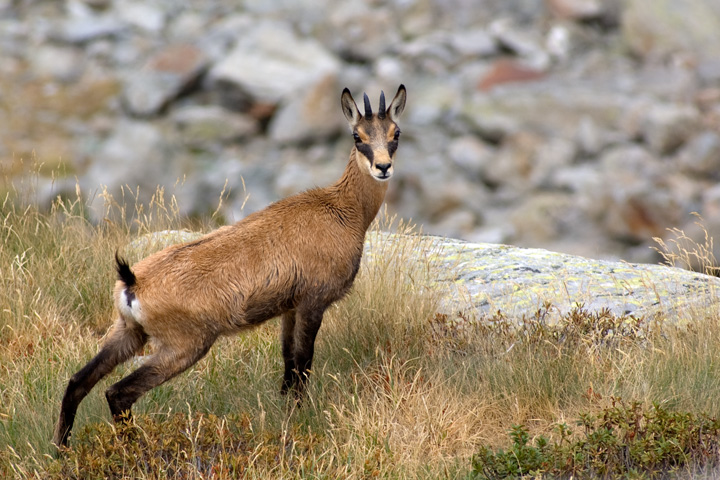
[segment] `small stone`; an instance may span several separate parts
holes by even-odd
[[[527,82],[539,80],[545,76],[545,73],[536,69],[527,67],[519,62],[509,59],[501,59],[494,62],[489,70],[481,79],[478,85],[479,90],[487,91],[498,85],[509,83]]]
[[[590,116],[583,116],[578,124],[577,139],[577,143],[581,153],[589,155],[596,155],[604,147],[601,131]]]
[[[404,66],[402,61],[394,57],[384,56],[379,58],[375,64],[374,69],[376,76],[383,81],[393,84],[398,84],[402,82],[405,75],[406,67]]]
[[[478,215],[473,211],[465,209],[457,209],[443,216],[439,222],[425,226],[427,232],[431,234],[436,234],[456,238],[464,238],[473,233],[478,223]]]
[[[467,179],[443,172],[432,172],[425,175],[420,179],[421,189],[421,210],[425,218],[434,223],[442,222],[444,218],[456,211],[464,209],[476,212],[476,205],[483,204],[487,197],[487,192],[481,187]]]
[[[307,142],[313,140],[326,138],[339,132],[343,125],[341,116],[337,114],[337,98],[327,93],[338,91],[336,78],[334,74],[328,74],[316,83],[292,96],[274,115],[269,126],[269,134],[271,139],[279,143]]]
[[[603,179],[599,174],[596,166],[588,163],[583,163],[576,165],[569,166],[556,171],[552,176],[551,184],[558,190],[566,190],[577,194],[578,202],[582,204],[590,210],[593,206],[593,201],[587,202],[587,192],[597,191],[602,187]]]
[[[450,38],[449,33],[442,31],[432,31],[432,32],[418,37],[409,42],[402,44],[399,48],[399,52],[402,57],[412,59],[413,63],[423,70],[430,70],[444,73],[448,66],[455,61],[453,50],[450,45]]]
[[[525,60],[527,64],[534,69],[540,70],[544,70],[550,65],[550,59],[548,54],[542,46],[542,40],[532,31],[522,27],[510,18],[503,18],[492,22],[489,29],[492,36],[504,47],[514,52]]]
[[[273,104],[277,103],[329,74],[336,74],[340,69],[340,62],[318,42],[311,38],[299,38],[287,24],[275,22],[263,22],[241,36],[235,49],[225,58],[213,67],[209,74],[211,84],[216,85],[223,84],[228,91],[235,91],[238,96],[249,96],[252,101]]]
[[[201,50],[189,44],[177,44],[165,47],[150,58],[140,71],[131,74],[127,79],[123,93],[123,99],[127,108],[132,115],[143,117],[157,114],[170,102],[192,85],[208,67],[209,60]]]
[[[160,250],[165,247],[181,243],[184,243],[196,240],[202,237],[204,233],[198,232],[194,232],[186,230],[164,230],[162,231],[152,232],[136,238],[125,248],[126,252],[130,251],[142,258]]]
[[[643,134],[645,139],[652,151],[660,155],[669,154],[685,143],[696,130],[700,120],[699,113],[696,108],[688,105],[660,104],[651,107],[647,113],[643,127]]]
[[[401,41],[391,9],[380,7],[369,7],[363,2],[349,2],[338,8],[332,10],[327,17],[327,22],[323,22],[317,36],[324,44],[329,46],[339,56],[353,60],[368,61],[375,59],[387,53]]]
[[[718,232],[720,232],[720,184],[717,184],[705,190],[702,195],[702,212],[703,217],[713,222],[717,227]]]
[[[565,61],[570,55],[571,49],[571,34],[569,28],[565,25],[559,24],[557,25],[553,25],[548,33],[545,44],[547,51],[554,57]]]
[[[619,240],[631,243],[647,241],[654,237],[661,237],[665,235],[668,229],[677,225],[682,215],[681,207],[673,196],[661,188],[661,185],[652,185],[649,189],[625,190],[617,196],[607,213],[604,223],[608,232],[615,236]]]
[[[514,228],[515,234],[527,244],[534,244],[551,241],[560,238],[576,228],[586,229],[583,223],[588,221],[583,216],[575,200],[568,193],[550,192],[543,192],[528,198],[516,207],[509,219]]]
[[[577,153],[576,145],[572,141],[560,138],[553,138],[538,147],[535,152],[532,164],[532,172],[530,175],[530,181],[533,186],[538,187],[547,187],[555,172],[572,164]]]
[[[104,15],[85,18],[75,18],[66,20],[60,23],[60,25],[50,33],[51,38],[64,42],[75,44],[83,44],[104,37],[117,36],[125,31],[130,27],[127,23],[117,17]]]
[[[666,165],[640,146],[624,146],[610,149],[600,157],[600,174],[604,180],[595,189],[584,192],[588,196],[606,231],[617,240],[631,244],[635,244],[647,241],[653,237],[662,237],[668,228],[678,225],[685,209],[677,195],[671,191],[671,186],[666,179]]]
[[[697,68],[697,74],[702,83],[706,85],[720,84],[720,58],[713,58],[711,59],[705,59],[701,61]]]
[[[720,87],[710,87],[708,88],[704,88],[698,91],[695,95],[694,100],[700,111],[704,112],[712,110],[715,106],[720,105]],[[720,84],[720,80],[718,83]]]
[[[166,16],[165,12],[161,9],[147,2],[133,1],[124,0],[115,4],[115,8],[120,18],[132,25],[150,33],[157,34],[161,32],[165,26]]]
[[[260,130],[258,124],[251,116],[228,111],[217,105],[195,105],[180,108],[172,112],[171,118],[180,130],[182,141],[188,145],[198,147],[207,147],[232,141],[252,136]]]
[[[95,16],[95,14],[93,6],[87,2],[80,0],[66,0],[65,5],[65,11],[68,17],[83,18],[87,18]]]
[[[545,37],[545,50],[561,65],[566,65],[571,68],[592,62],[612,61],[605,52],[596,48],[602,37],[598,30],[590,29],[583,24],[564,20],[554,22]],[[593,74],[586,74],[593,77]]]
[[[158,186],[174,186],[181,175],[182,167],[172,153],[174,148],[165,140],[166,136],[157,126],[146,122],[128,121],[120,121],[115,127],[110,137],[103,142],[96,154],[96,159],[80,179],[82,191],[95,192],[102,186],[106,186],[116,200],[121,201],[120,188],[128,188],[133,192],[140,186],[140,197],[131,201],[148,202]],[[99,207],[104,202],[98,196],[93,205]],[[101,218],[103,214],[102,209],[95,208],[94,213]]]
[[[462,103],[462,115],[469,125],[478,136],[489,143],[497,144],[501,143],[509,136],[520,131],[522,126],[522,118],[510,109],[505,109],[491,98],[485,95],[476,95],[469,101]]]
[[[104,10],[110,7],[112,0],[84,0],[82,1],[86,4],[91,8],[97,10]]]
[[[643,58],[661,58],[683,53],[689,53],[695,58],[702,60],[717,59],[720,54],[720,9],[717,2],[702,0],[684,0],[680,4],[675,0],[627,0],[622,19],[622,38],[633,53]]]
[[[535,166],[535,153],[545,144],[545,139],[537,134],[521,131],[506,138],[494,159],[492,167],[486,170],[484,180],[491,185],[502,186],[507,186],[518,192],[526,192],[531,185],[531,179]]]
[[[440,81],[436,82],[424,82],[416,85],[415,90],[418,97],[424,100],[413,106],[408,112],[407,116],[409,121],[414,124],[421,125],[430,125],[440,121],[450,113],[460,109],[462,99],[458,94],[458,89],[453,83],[446,81]]]
[[[602,0],[545,0],[549,8],[554,14],[562,18],[566,18],[576,20],[588,20],[600,17],[604,13]]]
[[[294,158],[285,162],[277,173],[274,182],[274,189],[277,195],[282,198],[291,195],[322,185],[327,184],[326,180],[329,175],[327,170],[336,170],[336,165],[315,166],[306,161],[304,151],[292,149],[284,153]],[[340,176],[335,171],[332,176]]]
[[[478,228],[467,234],[465,236],[464,240],[480,243],[503,244],[509,242],[514,233],[512,227],[505,225],[503,226],[493,226]]]
[[[30,58],[31,64],[34,72],[41,78],[49,78],[63,82],[72,82],[78,79],[82,74],[85,63],[82,53],[74,47],[50,45],[40,45]]]
[[[471,57],[475,58],[492,56],[498,53],[498,46],[496,40],[487,32],[481,29],[474,29],[455,32],[452,32],[448,40],[450,46],[463,57]]]
[[[720,177],[720,134],[713,131],[705,131],[694,137],[679,154],[679,164],[684,171],[704,177],[711,177],[716,179]]]
[[[205,30],[207,30],[209,20],[200,13],[192,11],[184,11],[174,18],[168,26],[168,38],[184,41],[191,39],[199,39],[203,44],[207,43],[205,35],[213,35]]]
[[[451,161],[460,168],[471,178],[480,178],[487,169],[491,167],[494,153],[493,150],[475,136],[465,136],[453,140],[448,147],[448,155]]]

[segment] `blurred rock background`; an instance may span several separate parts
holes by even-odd
[[[36,164],[43,164],[36,189],[43,201],[75,188],[76,178],[89,199],[104,185],[117,194],[121,185],[140,186],[141,198],[148,198],[159,184],[176,195],[185,215],[205,215],[215,210],[227,178],[227,196],[221,211],[232,222],[280,197],[336,180],[345,166],[352,142],[339,107],[340,90],[347,85],[358,100],[366,90],[376,106],[381,88],[391,97],[400,83],[407,85],[408,97],[396,170],[387,199],[389,211],[424,225],[423,231],[470,240],[538,247],[592,257],[656,263],[653,236],[668,237],[668,228],[680,228],[701,243],[704,235],[691,212],[699,212],[711,234],[720,239],[720,0],[243,0],[174,1],[170,0],[0,0],[0,191]]]

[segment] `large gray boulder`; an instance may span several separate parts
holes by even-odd
[[[642,317],[649,321],[656,319],[682,324],[692,320],[693,316],[716,309],[720,304],[717,294],[720,289],[720,278],[669,266],[597,260],[532,248],[520,248],[506,245],[471,243],[444,237],[430,238],[424,257],[431,267],[427,288],[442,288],[444,293],[441,303],[442,312],[451,315],[459,315],[467,319],[481,319],[501,312],[509,318],[531,317],[546,304],[552,305],[547,317],[548,321],[581,306],[590,313],[608,309],[613,315]],[[388,241],[408,241],[401,236],[375,232],[369,238],[369,244]]]

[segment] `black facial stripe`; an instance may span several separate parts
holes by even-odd
[[[362,143],[357,143],[356,146],[357,150],[365,156],[370,162],[372,164],[374,160],[374,156],[373,151],[370,145]]]
[[[389,142],[388,143],[388,153],[390,157],[391,159],[398,147],[398,141],[394,140]]]

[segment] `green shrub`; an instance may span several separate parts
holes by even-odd
[[[670,411],[657,404],[646,410],[637,402],[629,404],[613,398],[612,406],[595,415],[582,415],[578,423],[583,433],[576,438],[564,423],[556,426],[556,440],[550,442],[545,436],[538,436],[531,445],[528,430],[522,426],[514,426],[511,431],[512,447],[507,451],[498,448],[497,452],[483,445],[472,459],[472,474],[475,479],[496,479],[535,476],[554,478],[663,478],[673,473],[700,468],[712,468],[718,464],[718,448],[720,441],[720,420],[702,415]]]

